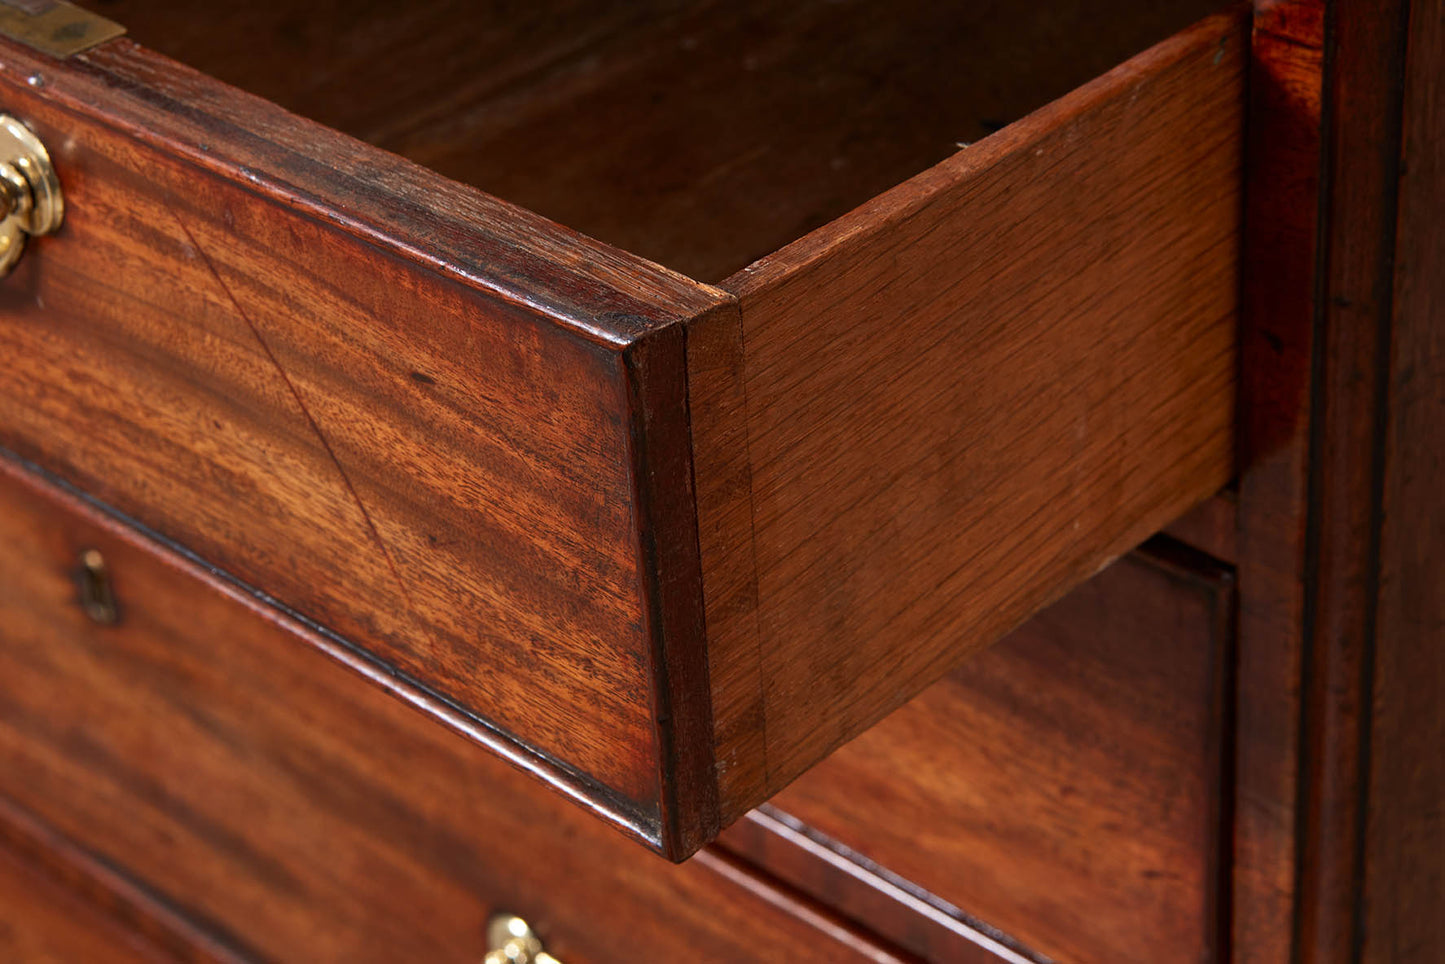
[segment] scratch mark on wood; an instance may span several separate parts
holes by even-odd
[[[374,542],[386,563],[413,618],[412,624],[416,625],[414,606],[404,580],[373,519],[330,443],[306,405],[298,389],[279,361],[264,337],[220,274],[210,257],[181,218],[172,210],[171,215],[236,312],[250,330],[260,347],[287,387],[301,412],[337,471],[342,482],[361,515]]]

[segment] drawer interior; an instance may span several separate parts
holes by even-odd
[[[438,0],[403,3],[354,3],[275,0],[198,9],[186,0],[121,0],[97,5],[142,44],[280,105],[702,281],[721,279],[1085,82],[1218,8],[1218,0],[1050,0],[1036,4],[907,0],[885,4],[829,0],[599,4],[562,0],[480,5]]]
[[[1219,870],[1228,842],[1222,796],[1229,752],[1227,682],[1233,646],[1233,572],[1180,544],[1161,538],[1126,556],[810,771],[775,798],[774,819],[795,822],[825,846],[907,880],[950,914],[995,928],[1047,959],[1070,961],[1216,960],[1222,924]],[[722,841],[791,879],[785,855],[758,838],[755,819],[724,834]]]

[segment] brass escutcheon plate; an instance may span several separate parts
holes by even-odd
[[[116,22],[60,0],[0,0],[0,34],[48,55],[63,59],[124,34],[126,29]]]

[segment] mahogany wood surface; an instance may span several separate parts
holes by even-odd
[[[0,80],[12,106],[54,144],[72,213],[60,235],[37,244],[0,296],[0,337],[16,361],[0,384],[1,442],[376,658],[367,673],[677,859],[838,744],[1223,483],[1228,474],[1242,52],[1237,17],[1217,16],[737,276],[734,299],[290,115],[121,40],[60,66],[9,49]]]
[[[76,964],[80,962],[110,962],[128,964],[174,960],[66,890],[34,867],[0,848],[0,959],[17,964]]]
[[[1222,943],[1221,864],[1227,843],[1223,808],[1228,739],[1227,684],[1232,657],[1233,583],[1231,572],[1192,550],[1161,540],[1121,560],[801,777],[773,802],[780,810],[919,889],[1016,939],[1044,958],[1074,962],[1193,962],[1227,959]],[[809,882],[822,895],[833,886],[824,874]]]
[[[1315,274],[1318,257],[1323,6],[1322,2],[1256,2],[1251,52],[1245,263],[1240,337],[1239,452],[1239,542],[1240,622],[1232,939],[1236,960],[1264,964],[1289,960],[1293,941],[1301,665],[1311,362],[1314,339]]]
[[[926,961],[947,961],[956,964],[1026,964],[1047,961],[1008,936],[964,914],[961,910],[765,803],[725,830],[718,839],[717,847],[739,854],[851,919],[863,924]]]
[[[1237,492],[1230,488],[1201,503],[1161,530],[1170,537],[1194,547],[1224,563],[1232,565],[1237,561],[1238,538],[1238,505]]]
[[[1367,753],[1359,776],[1367,782],[1368,811],[1362,840],[1366,855],[1360,911],[1361,960],[1375,964],[1425,964],[1445,958],[1445,745],[1445,506],[1441,493],[1445,470],[1445,236],[1440,228],[1445,209],[1445,7],[1437,0],[1412,0],[1406,56],[1391,335],[1387,382],[1388,420],[1382,446],[1380,554],[1374,652],[1366,698],[1372,714],[1364,735]]]
[[[1300,802],[1296,951],[1304,961],[1358,961],[1363,812],[1370,666],[1377,639],[1375,619],[1380,591],[1379,512],[1391,328],[1400,150],[1400,77],[1405,49],[1405,4],[1339,0],[1325,9],[1320,210],[1325,230],[1317,283],[1306,546]]]
[[[704,659],[679,319],[711,311],[724,296],[272,107],[120,40],[61,65],[7,45],[0,80],[7,108],[26,118],[52,147],[69,209],[62,232],[35,244],[0,292],[0,440],[368,651],[397,685],[471,715],[475,734],[665,850],[688,853],[715,831],[707,708]]]
[[[749,507],[739,486],[698,495],[723,824],[759,802],[906,698],[1222,486],[1232,475],[1245,42],[1240,16],[1224,13],[1191,29],[726,281],[740,301],[741,394],[692,396],[695,452],[747,443],[752,481]],[[707,540],[750,512],[752,539]],[[743,407],[730,418],[707,410],[707,404]],[[724,364],[705,352],[707,374]]]
[[[975,142],[1220,7],[1216,0],[1051,0],[1047,5],[896,0],[888,5],[827,0],[656,0],[618,4],[555,0],[483,5],[456,0],[392,2],[262,0],[220,5],[197,17],[193,0],[114,0],[96,5],[142,43],[308,117],[418,161],[427,167],[702,280],[717,281],[954,153],[959,142]]]
[[[724,856],[704,855],[681,867],[670,865],[339,665],[357,657],[324,637],[298,643],[310,630],[179,555],[162,551],[125,526],[6,462],[0,470],[0,615],[0,792],[106,862],[127,869],[178,906],[243,940],[259,958],[314,961],[478,961],[488,914],[505,909],[527,917],[561,961],[690,960],[898,960],[887,946]],[[116,625],[97,625],[80,608],[73,576],[79,552],[100,551],[112,576],[120,617]]]
[[[534,4],[490,20],[439,1],[414,4],[238,4],[203,19],[182,3],[106,5],[170,51],[323,121],[568,222],[567,228],[277,109],[121,40],[63,65],[0,43],[0,95],[51,143],[71,205],[62,234],[36,242],[0,293],[0,441],[205,557],[173,557],[5,463],[0,515],[0,793],[45,816],[23,867],[0,854],[0,906],[33,898],[81,865],[106,888],[159,886],[218,931],[318,957],[476,956],[484,913],[517,893],[566,961],[635,956],[638,928],[670,955],[758,957],[754,934],[782,956],[894,959],[882,937],[926,958],[1160,960],[1161,948],[1243,961],[1430,961],[1445,955],[1441,630],[1441,434],[1445,19],[1438,0],[1256,0],[1249,57],[1229,15],[1217,18],[956,155],[954,147],[1019,117],[1162,33],[1189,5],[904,3],[885,18],[866,5]],[[1195,557],[1153,590],[1137,557],[1118,564],[785,790],[788,812],[757,815],[681,871],[648,859],[462,739],[483,743],[676,858],[963,659],[1163,524],[1240,574],[1239,661],[1228,667],[1227,571]],[[84,623],[62,570],[92,542],[123,561],[120,626]],[[1236,300],[1244,68],[1249,79],[1241,309]],[[1229,452],[1238,310],[1239,458]],[[1155,644],[1172,612],[1187,658]],[[1119,591],[1104,615],[1054,615]],[[715,280],[762,257],[714,290],[642,259]],[[1238,488],[1177,518],[1239,469]],[[980,943],[1000,923],[1025,942]],[[0,831],[31,821],[4,802]]]
[[[61,907],[76,901],[89,908],[92,915],[103,915],[118,930],[168,960],[214,962],[218,964],[237,964],[257,958],[236,935],[223,933],[212,924],[180,912],[175,905],[125,870],[75,844],[15,805],[0,790],[0,849],[25,862],[33,871],[67,893],[57,899]],[[72,958],[79,964],[110,959],[103,956]],[[0,902],[0,916],[5,910]]]
[[[1407,24],[1412,4],[1340,2],[1259,3],[1256,14],[1241,401],[1240,560],[1241,609],[1233,942],[1238,961],[1436,959],[1445,951],[1438,919],[1445,860],[1439,829],[1440,770],[1434,740],[1440,732],[1438,627],[1427,613],[1439,594],[1438,433],[1430,408],[1443,374],[1432,346],[1439,320],[1406,293],[1428,292],[1440,273],[1421,223],[1438,224],[1442,203],[1427,146],[1417,173],[1402,155],[1402,102],[1430,104],[1444,63],[1430,28]],[[1439,135],[1438,107],[1419,115],[1415,148]],[[1370,880],[1390,892],[1384,903],[1368,904]],[[1380,753],[1391,769],[1372,772]]]

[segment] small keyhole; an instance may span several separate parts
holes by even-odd
[[[109,570],[102,554],[96,549],[86,549],[80,555],[81,567],[79,573],[80,599],[83,610],[94,622],[104,625],[114,625],[118,619],[118,610]]]

